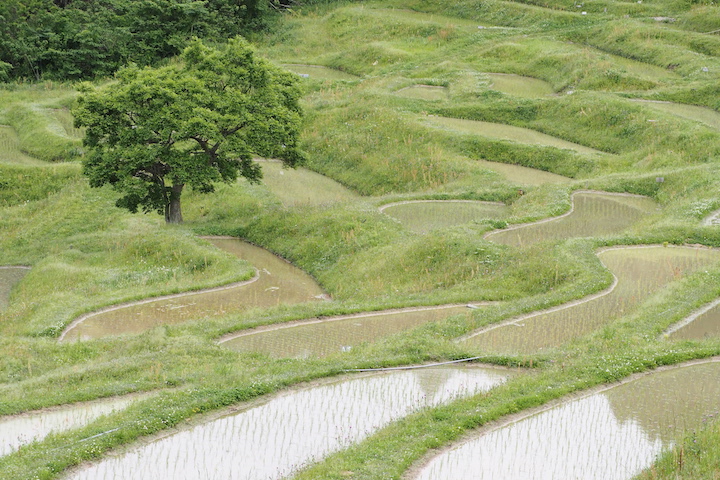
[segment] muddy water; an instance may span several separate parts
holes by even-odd
[[[139,398],[135,395],[50,408],[6,417],[0,417],[0,456],[8,454],[16,450],[21,446],[43,438],[52,432],[57,433],[63,431],[81,427],[106,414],[126,408],[131,403]]]
[[[616,234],[630,227],[648,214],[657,211],[657,203],[646,197],[593,192],[580,192],[573,195],[573,210],[565,215],[530,224],[522,225],[503,230],[492,232],[484,237],[492,241],[513,246],[525,246],[544,241],[554,241],[577,237],[602,236]]]
[[[384,213],[396,219],[408,229],[418,233],[426,233],[432,230],[466,224],[484,219],[506,218],[509,213],[509,208],[505,204],[494,202],[468,201],[444,201],[420,200],[384,205],[380,210]]]
[[[632,313],[638,305],[669,283],[689,273],[720,261],[720,251],[685,247],[666,247],[659,246],[612,249],[598,253],[601,261],[617,277],[617,283],[612,291],[556,308],[552,311],[538,312],[504,322],[496,326],[491,326],[464,340],[484,351],[525,354],[534,353],[546,348],[558,346],[570,340],[587,334],[621,317]]]
[[[418,409],[487,390],[503,382],[510,373],[503,370],[472,367],[448,368],[437,367],[360,376],[288,393],[274,398],[266,403],[161,439],[116,458],[110,458],[82,470],[70,477],[74,480],[88,479],[99,480],[134,478],[142,471],[143,478],[159,480],[202,480],[206,479],[263,480],[282,478],[302,466],[361,440],[383,426]]]
[[[720,113],[712,109],[693,105],[681,104],[671,102],[659,101],[651,101],[635,100],[643,104],[657,110],[673,114],[677,116],[703,123],[713,128],[720,129]]]
[[[580,153],[604,153],[598,150],[554,137],[534,130],[502,124],[445,117],[427,116],[427,121],[431,124],[465,133],[469,133],[500,140],[509,140],[521,143],[557,147],[557,148],[574,150]]]
[[[482,167],[496,172],[502,175],[510,181],[523,185],[534,185],[569,183],[572,179],[567,177],[544,171],[512,164],[496,162],[492,162],[484,160],[475,161]]]
[[[447,89],[441,86],[423,85],[414,85],[409,87],[403,88],[395,92],[395,94],[403,97],[420,99],[425,100],[442,100],[447,99],[448,95]]]
[[[712,337],[720,337],[720,300],[716,300],[707,306],[670,329],[667,335],[668,338],[675,339],[702,339]]]
[[[284,260],[263,249],[233,238],[209,238],[212,244],[247,261],[258,269],[258,276],[255,281],[226,288],[151,301],[137,305],[131,305],[95,314],[76,324],[72,325],[66,330],[60,340],[70,340],[98,338],[111,335],[138,333],[160,325],[174,324],[190,320],[216,316],[242,311],[252,308],[266,308],[282,304],[289,304],[316,301],[323,298],[324,292],[311,277]]]
[[[326,80],[358,80],[360,77],[338,70],[318,65],[292,64],[284,64],[283,67],[301,76],[313,79]]]
[[[287,357],[304,358],[312,356],[324,356],[330,354],[349,350],[353,347],[365,342],[369,342],[434,321],[440,321],[453,315],[470,314],[471,309],[466,306],[455,306],[442,308],[429,308],[422,310],[410,310],[382,313],[375,313],[338,317],[311,321],[298,324],[253,331],[225,339],[221,343],[230,349],[246,352],[261,352],[277,357]]]
[[[540,98],[550,95],[554,93],[551,85],[545,81],[534,78],[510,74],[490,73],[488,75],[492,82],[490,88],[510,95],[528,98]]]
[[[283,168],[282,163],[278,161],[263,160],[258,162],[262,165],[263,177],[262,181],[274,195],[276,195],[285,206],[318,205],[340,202],[359,198],[356,194],[339,183],[327,177],[303,168]]]
[[[572,401],[490,431],[434,458],[413,479],[418,480],[491,479],[496,480],[545,480],[566,479],[589,480],[627,480],[652,464],[657,454],[672,445],[673,440],[686,431],[699,427],[706,415],[717,415],[720,410],[720,361],[680,367],[650,374],[605,391]]]
[[[23,267],[0,267],[0,310],[7,308],[11,291],[14,286],[21,281],[24,276],[29,272],[29,268]]]

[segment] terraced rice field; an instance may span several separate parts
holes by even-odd
[[[461,478],[491,478],[499,480],[573,478],[593,479],[630,478],[649,466],[658,454],[672,444],[679,433],[701,426],[708,412],[718,412],[717,398],[720,394],[720,362],[716,360],[703,363],[677,367],[649,374],[601,391],[505,422],[433,458],[415,474],[405,477],[420,480],[447,480]]]
[[[124,455],[83,468],[66,478],[76,480],[86,479],[103,480],[131,476],[138,472],[158,480],[210,478],[231,478],[239,480],[284,478],[309,462],[363,439],[382,426],[419,409],[488,390],[506,381],[514,372],[497,369],[436,367],[411,370],[360,375],[278,396],[259,405],[244,407],[235,412],[157,440]],[[194,454],[186,455],[191,448]]]
[[[561,139],[536,131],[520,127],[495,123],[461,119],[444,117],[429,117],[426,119],[428,124],[464,133],[472,134],[494,139],[511,141],[535,145],[550,146],[563,149],[567,149],[587,154],[599,154],[604,153],[598,150]]]
[[[279,305],[322,300],[325,294],[312,278],[289,263],[265,250],[234,238],[209,238],[214,245],[252,264],[258,273],[251,280],[195,293],[175,295],[117,306],[76,319],[61,335],[60,341],[84,340],[114,335],[137,333],[162,325],[168,325],[195,319],[212,317],[254,308],[268,308]]]
[[[510,213],[507,206],[500,203],[452,200],[444,201],[420,201],[409,201],[385,205],[380,208],[381,211],[397,220],[410,230],[419,233],[425,233],[434,229],[445,228],[480,221],[484,219],[502,219]]]
[[[90,189],[84,179],[24,196],[16,190],[17,166],[47,165],[24,152],[55,159],[58,151],[81,153],[65,87],[8,85],[0,94],[0,196],[16,195],[0,212],[0,265],[32,265],[33,269],[0,267],[0,478],[17,479],[356,479],[628,479],[651,467],[643,479],[712,478],[718,467],[713,429],[720,410],[720,299],[720,231],[718,225],[720,118],[715,92],[720,70],[720,41],[708,33],[720,6],[654,2],[531,5],[515,2],[383,2],[296,6],[269,31],[256,36],[260,53],[302,77],[306,168],[284,169],[278,161],[262,160],[263,184],[235,181],[209,197],[190,190],[185,226],[163,226],[162,219],[115,210],[116,191]],[[257,271],[248,281],[197,291],[237,272],[237,257]],[[126,392],[160,392],[130,408]],[[695,465],[709,458],[715,463],[693,478]],[[654,458],[681,444],[665,463]],[[178,294],[154,298],[150,292],[179,290]],[[39,167],[35,184],[51,184]],[[155,278],[149,272],[162,270],[173,275]]]

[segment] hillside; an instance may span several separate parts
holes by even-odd
[[[0,424],[43,409],[134,395],[128,406],[0,455],[0,479],[71,478],[91,461],[292,392],[345,379],[353,371],[465,360],[511,373],[503,385],[415,410],[376,429],[363,438],[302,466],[296,479],[409,479],[434,455],[505,422],[661,370],[703,359],[716,365],[720,350],[716,300],[720,292],[720,112],[720,8],[712,3],[653,0],[630,2],[385,0],[376,2],[314,2],[286,9],[252,38],[259,54],[302,76],[304,119],[302,147],[308,162],[301,168],[287,171],[270,159],[259,159],[265,181],[221,184],[212,195],[189,191],[184,198],[184,225],[166,225],[157,214],[132,214],[115,207],[115,191],[91,188],[82,173],[83,131],[73,126],[71,111],[78,94],[72,84],[49,80],[0,84],[0,374]],[[665,453],[636,478],[716,478],[720,469],[719,404],[711,398],[703,422],[662,439]],[[218,306],[182,317],[164,306],[168,320],[137,321],[137,330],[121,328],[145,314],[114,306],[257,280],[255,297],[234,307]],[[218,236],[239,238],[270,251],[301,269],[294,286],[279,285],[259,253],[252,260],[219,245]],[[329,324],[348,331],[378,315],[373,331],[336,344]],[[317,282],[301,300],[279,300],[273,291]],[[695,314],[701,332],[684,335],[681,322]],[[716,395],[718,370],[697,396]],[[647,419],[636,412],[626,415],[642,426]],[[629,394],[618,402],[643,403]],[[398,313],[412,317],[395,324]]]

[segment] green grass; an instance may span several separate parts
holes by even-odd
[[[352,368],[403,365],[481,355],[492,363],[531,367],[531,373],[489,393],[417,413],[306,469],[299,478],[398,478],[429,451],[449,445],[477,427],[507,415],[657,366],[720,354],[720,339],[671,343],[658,338],[663,330],[719,295],[720,271],[715,266],[689,276],[651,297],[633,312],[586,336],[537,355],[502,355],[453,342],[474,329],[599,292],[612,282],[594,252],[602,246],[691,243],[720,247],[720,230],[702,225],[702,218],[720,207],[720,131],[672,110],[662,111],[632,99],[665,100],[719,109],[720,39],[703,33],[720,28],[715,5],[664,0],[637,2],[588,1],[579,9],[571,1],[384,1],[372,2],[314,2],[280,18],[273,29],[258,35],[260,51],[274,62],[323,65],[362,78],[305,80],[303,147],[308,168],[283,175],[269,170],[267,186],[243,182],[218,186],[216,194],[185,193],[183,226],[167,226],[155,215],[132,215],[115,208],[113,191],[89,188],[75,160],[84,153],[67,113],[76,93],[66,85],[4,85],[0,94],[0,132],[0,264],[33,266],[0,314],[0,415],[138,391],[158,391],[162,394],[75,431],[54,435],[0,459],[0,479],[59,478],[67,468],[202,414]],[[118,302],[227,283],[252,275],[249,266],[212,248],[199,234],[236,235],[276,252],[310,273],[333,297],[333,301],[252,311],[158,328],[139,335],[57,345],[59,331],[78,315]],[[481,301],[501,301],[468,317],[456,316],[318,360],[283,360],[226,350],[213,343],[221,335],[260,325],[399,307]],[[544,243],[522,250],[482,240],[489,230],[563,214],[570,208],[570,193],[580,188],[649,195],[663,207],[635,229],[610,236]],[[508,205],[508,218],[483,220],[416,235],[377,210],[383,204],[422,199],[497,201]],[[713,478],[719,467],[717,423],[709,423],[660,460],[643,478]],[[425,121],[431,115],[521,127],[608,153],[592,154],[430,127]],[[555,95],[521,95],[491,86],[494,73],[522,75],[541,80]],[[530,167],[569,177],[563,184],[510,180],[483,161]],[[396,94],[412,84],[443,87],[443,95],[430,100]],[[677,18],[673,23],[654,21],[653,15]],[[338,195],[326,201],[326,195],[339,185]],[[78,441],[114,429],[90,441]]]

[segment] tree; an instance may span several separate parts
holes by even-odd
[[[180,198],[185,185],[202,192],[212,192],[216,182],[234,182],[240,175],[254,182],[261,178],[261,171],[253,156],[280,158],[287,166],[294,166],[302,159],[297,147],[301,116],[298,77],[275,66],[257,56],[245,40],[237,36],[221,49],[210,48],[196,38],[184,51],[179,62],[158,68],[128,66],[118,72],[116,81],[99,88],[84,84],[74,113],[76,125],[87,127],[84,143],[89,149],[83,167],[92,187],[108,184],[123,194],[116,204],[135,213],[141,207],[145,212],[154,211],[164,215],[168,223],[182,222]]]

